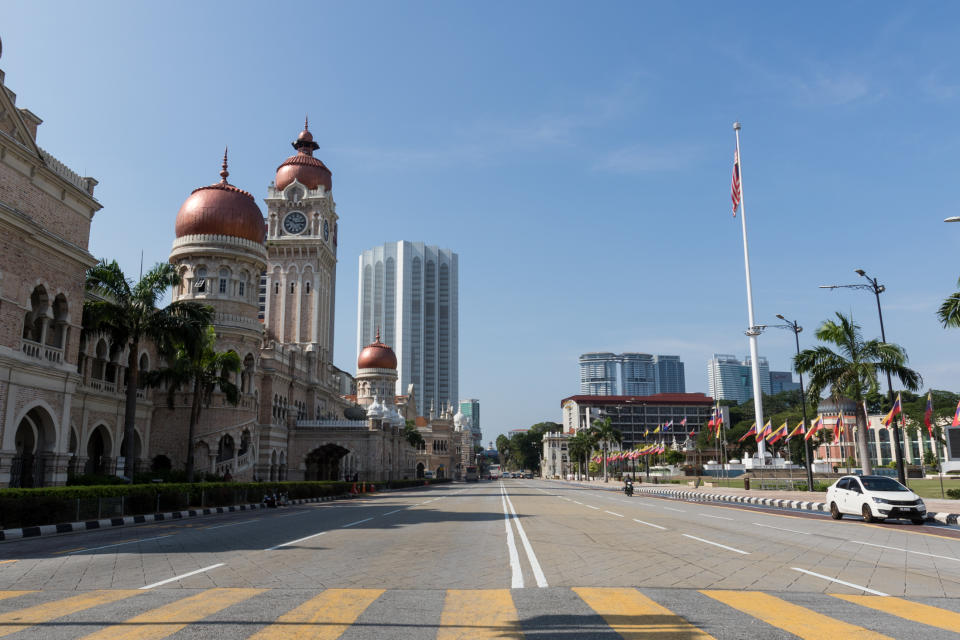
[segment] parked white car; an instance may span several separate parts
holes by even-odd
[[[888,518],[910,519],[913,524],[920,525],[925,522],[926,510],[923,500],[916,494],[892,478],[881,476],[851,476],[843,476],[827,489],[826,500],[832,517],[836,520],[841,519],[845,514],[862,516],[865,522],[881,522]]]

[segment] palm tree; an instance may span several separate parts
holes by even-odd
[[[87,291],[93,295],[84,302],[83,317],[84,332],[106,333],[117,347],[129,347],[124,419],[125,459],[125,476],[132,483],[134,473],[136,396],[139,379],[139,351],[141,343],[146,340],[159,344],[181,337],[196,335],[213,320],[213,308],[190,301],[174,302],[163,308],[156,307],[168,288],[179,286],[181,279],[174,266],[167,263],[158,263],[135,284],[126,278],[116,261],[108,263],[103,259],[87,271],[85,286]]]
[[[502,466],[505,466],[511,447],[511,443],[510,438],[503,434],[501,434],[496,438],[495,447],[499,454],[499,461]]]
[[[607,452],[611,442],[619,443],[622,442],[622,435],[619,430],[612,427],[610,417],[600,419],[594,419],[591,429],[595,438],[602,446],[603,469],[603,474],[604,482],[607,482]]]
[[[822,392],[829,387],[834,398],[848,398],[856,403],[857,442],[863,473],[869,475],[872,471],[867,442],[867,418],[863,409],[863,399],[866,393],[876,393],[878,388],[878,373],[888,373],[897,377],[906,389],[917,390],[923,382],[920,374],[906,366],[907,356],[903,348],[893,343],[886,343],[876,339],[863,340],[861,326],[837,311],[836,320],[828,319],[817,329],[816,338],[825,344],[802,351],[795,356],[794,362],[797,373],[807,373],[810,377],[809,395],[813,398],[820,398]],[[827,344],[836,346],[839,350],[834,352]]]
[[[960,327],[960,291],[953,293],[945,299],[938,310],[937,315],[944,328],[956,328]],[[960,280],[957,285],[960,286]]]
[[[186,468],[187,482],[193,482],[195,462],[194,457],[194,440],[196,425],[203,405],[208,405],[213,392],[218,389],[224,393],[226,401],[233,405],[239,403],[240,389],[233,381],[242,367],[239,355],[233,351],[216,352],[216,335],[213,327],[209,326],[198,338],[167,342],[161,352],[168,360],[168,366],[151,371],[147,376],[151,383],[167,385],[168,405],[172,410],[176,392],[183,387],[192,383],[192,403],[188,430]]]
[[[593,448],[594,443],[590,435],[586,430],[580,430],[568,440],[568,454],[571,460],[576,460],[578,465],[582,465],[581,472],[586,469],[587,459]]]

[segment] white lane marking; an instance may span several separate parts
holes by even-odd
[[[659,525],[644,521],[636,519],[633,519],[633,521],[648,526],[663,530],[667,530],[665,529],[667,528]]]
[[[844,585],[852,588],[857,589],[880,596],[890,596],[888,594],[859,585],[810,571],[800,568],[794,567],[791,569],[826,580]]]
[[[519,558],[514,539],[513,531],[510,525],[510,516],[506,502],[505,496],[501,483],[501,499],[504,516],[508,552],[511,568],[511,588],[523,588],[524,584]]]
[[[344,525],[340,528],[346,528],[365,522],[373,519],[373,517],[369,517],[361,520]]]
[[[123,542],[87,549],[83,549],[70,552],[68,555],[72,555],[80,553],[85,553],[108,548],[149,541],[169,537],[176,534],[165,534],[165,535]]]
[[[680,509],[677,509],[669,507],[662,507],[666,510],[668,510],[678,512],[685,513],[685,511]]]
[[[708,514],[700,513],[696,514],[703,517],[705,517],[732,521],[735,519],[727,517]]]
[[[290,541],[265,549],[267,551],[279,549],[279,548],[295,544],[303,541],[308,540],[321,535],[324,535],[328,531],[324,531],[314,534],[298,539]]]
[[[583,505],[586,506],[589,508],[596,510],[600,510],[600,508],[595,506],[589,505]]]
[[[402,511],[406,508],[400,508],[402,509],[397,509],[393,511],[383,514],[384,516],[391,515],[398,512]]]
[[[578,504],[582,505],[584,504],[578,501],[574,500],[573,502],[576,504]]]
[[[301,512],[296,512],[282,515],[277,517],[290,517],[302,515],[310,513],[310,511],[299,511]]]
[[[188,577],[214,569],[225,565],[225,563],[218,563],[210,566],[167,579],[148,585],[138,588],[141,590],[146,590],[172,582],[181,580]]]
[[[900,551],[902,552],[921,555],[938,558],[951,560],[960,562],[960,558],[953,557],[922,552],[909,550],[897,547],[882,545],[861,541],[851,541],[855,544],[865,545],[887,549]]]
[[[259,521],[260,518],[239,522],[227,524],[213,526],[204,528],[204,530],[208,530],[221,528],[228,527],[237,526]],[[286,517],[285,515],[280,517]],[[300,515],[299,513],[295,515]]]
[[[722,548],[731,551],[744,555],[748,555],[751,553],[746,551],[741,550],[718,543],[694,536],[687,534],[682,534],[683,536],[708,544]]]
[[[625,517],[621,514],[617,513],[611,511],[605,510],[605,513],[620,517]]]
[[[529,541],[526,535],[522,524],[514,508],[514,506],[504,487],[503,490],[504,494],[515,524],[516,524],[519,534],[537,583],[538,587],[543,588],[548,586],[545,576]]]
[[[752,523],[756,526],[764,527],[789,532],[806,535],[813,535],[809,532],[802,531],[785,528],[761,523]]]

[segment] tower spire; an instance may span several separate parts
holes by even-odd
[[[228,168],[228,148],[229,147],[225,146],[222,168],[220,175],[222,179],[221,182],[225,184],[229,175]]]

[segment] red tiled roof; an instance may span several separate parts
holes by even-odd
[[[561,406],[568,401],[573,401],[579,404],[604,405],[638,404],[655,405],[713,405],[714,399],[702,393],[662,393],[648,396],[583,395],[570,396],[561,400]]]

